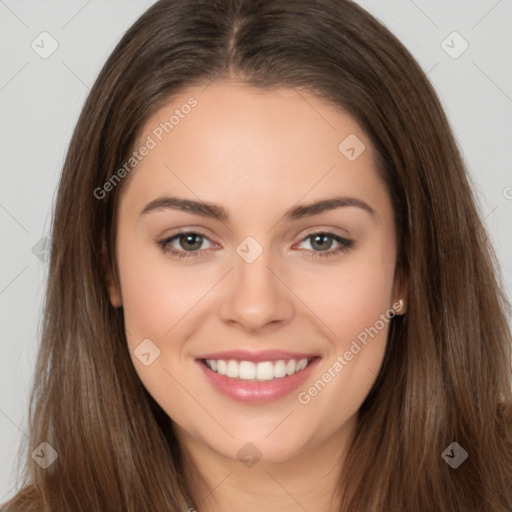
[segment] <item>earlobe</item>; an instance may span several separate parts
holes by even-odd
[[[397,316],[403,315],[407,313],[407,293],[405,283],[401,276],[399,274],[395,280],[395,284],[394,288],[392,309]]]
[[[117,308],[122,306],[122,299],[119,287],[114,277],[108,257],[107,250],[107,245],[105,237],[103,235],[102,239],[101,256],[103,267],[105,271],[106,283],[110,301],[113,307]]]
[[[107,277],[107,284],[109,295],[110,301],[113,307],[117,308],[122,306],[122,301],[120,292],[117,285],[114,280],[112,276],[110,270]]]
[[[394,312],[397,316],[404,315],[406,312],[405,301],[402,299],[398,299],[393,303],[392,307]]]

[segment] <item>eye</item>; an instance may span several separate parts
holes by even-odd
[[[204,233],[193,231],[181,232],[157,242],[162,251],[180,259],[192,257],[202,257],[208,249],[204,247],[204,242],[211,241]],[[334,233],[321,231],[309,234],[300,243],[310,240],[312,250],[308,250],[310,257],[329,257],[342,252],[346,252],[355,245],[353,241],[344,238]],[[333,249],[331,249],[333,243],[339,244]]]
[[[310,239],[310,244],[313,250],[310,254],[311,257],[328,257],[342,252],[346,252],[355,245],[353,241],[349,240],[331,232],[321,232],[311,233],[302,240],[301,243]],[[339,245],[336,248],[332,249],[333,241]]]
[[[203,233],[191,231],[189,232],[182,232],[157,242],[157,245],[166,253],[179,258],[197,257],[205,253],[203,244],[206,240],[210,240]],[[181,246],[182,250],[178,249],[171,244],[178,241],[178,245]]]

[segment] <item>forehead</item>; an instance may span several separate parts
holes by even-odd
[[[151,148],[136,166],[124,193],[136,192],[140,202],[150,200],[166,192],[220,203],[229,196],[237,199],[240,204],[270,207],[278,200],[296,204],[302,197],[307,202],[323,197],[335,190],[345,195],[364,195],[367,201],[379,201],[384,187],[376,173],[372,147],[366,135],[355,120],[344,111],[302,90],[284,88],[264,90],[233,81],[215,81],[208,86],[191,87],[174,96],[147,121],[136,144],[136,149],[145,145]]]

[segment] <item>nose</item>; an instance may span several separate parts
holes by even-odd
[[[293,293],[286,283],[286,276],[281,276],[276,266],[271,260],[270,251],[264,251],[253,263],[248,263],[235,254],[234,259],[234,267],[227,277],[223,293],[221,298],[222,302],[219,309],[219,315],[223,322],[238,326],[248,332],[255,332],[263,330],[270,326],[284,325],[290,321],[294,313]]]

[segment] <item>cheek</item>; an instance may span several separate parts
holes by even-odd
[[[318,406],[326,400],[335,402],[341,406],[331,418],[334,423],[344,420],[348,414],[356,412],[372,387],[383,360],[390,325],[395,256],[393,246],[375,242],[372,249],[355,253],[322,279],[323,286],[316,286],[314,292],[310,294],[308,304],[328,328],[326,333],[330,343],[330,349],[319,370],[321,376],[319,384],[311,383],[315,388],[311,390],[311,397],[321,393],[323,397],[317,401]]]
[[[332,413],[327,421],[331,428],[335,428],[358,410],[368,394],[376,378],[383,360],[391,318],[391,309],[395,256],[394,248],[381,244],[375,244],[375,250],[360,252],[354,259],[347,260],[324,280],[323,293],[319,293],[318,288],[310,298],[323,323],[329,327],[328,335],[331,349],[318,372],[320,378],[307,384],[311,387],[302,390],[303,394],[299,396],[299,402],[306,405],[310,413],[314,410],[322,411],[328,403]]]
[[[189,398],[186,393],[176,382],[185,382],[185,370],[181,366],[183,345],[179,339],[186,339],[181,330],[186,324],[187,315],[202,295],[198,280],[191,280],[191,273],[181,272],[164,257],[158,248],[151,247],[148,242],[128,236],[120,231],[118,242],[118,262],[122,293],[125,327],[129,353],[136,372],[144,386],[157,402],[162,405],[170,415],[180,411]],[[145,364],[137,355],[150,352],[149,364]],[[147,339],[151,340],[152,344],[147,344]]]
[[[207,288],[207,284],[201,285],[200,279],[195,279],[193,274],[179,269],[176,263],[169,261],[157,247],[150,246],[150,242],[131,239],[121,234],[119,238],[119,266],[120,278],[122,286],[123,308],[127,332],[132,334],[131,343],[136,343],[139,337],[153,339],[160,343],[169,332],[191,309]]]
[[[347,278],[340,278],[339,289],[339,299],[335,307],[331,307],[330,314],[340,349],[348,341],[354,339],[361,333],[375,324],[379,319],[390,307],[390,301],[392,285],[392,276],[383,271],[384,269],[377,267],[371,268],[362,268],[359,272],[355,269]]]
[[[315,286],[308,285],[305,281],[301,286],[303,290],[309,289],[307,303],[328,328],[329,337],[339,350],[342,349],[367,328],[373,326],[379,319],[381,314],[385,314],[391,308],[395,261],[395,252],[393,248],[376,242],[371,249],[360,251],[351,255],[337,266],[322,270],[322,274],[313,280],[311,275],[309,282],[314,282]]]

